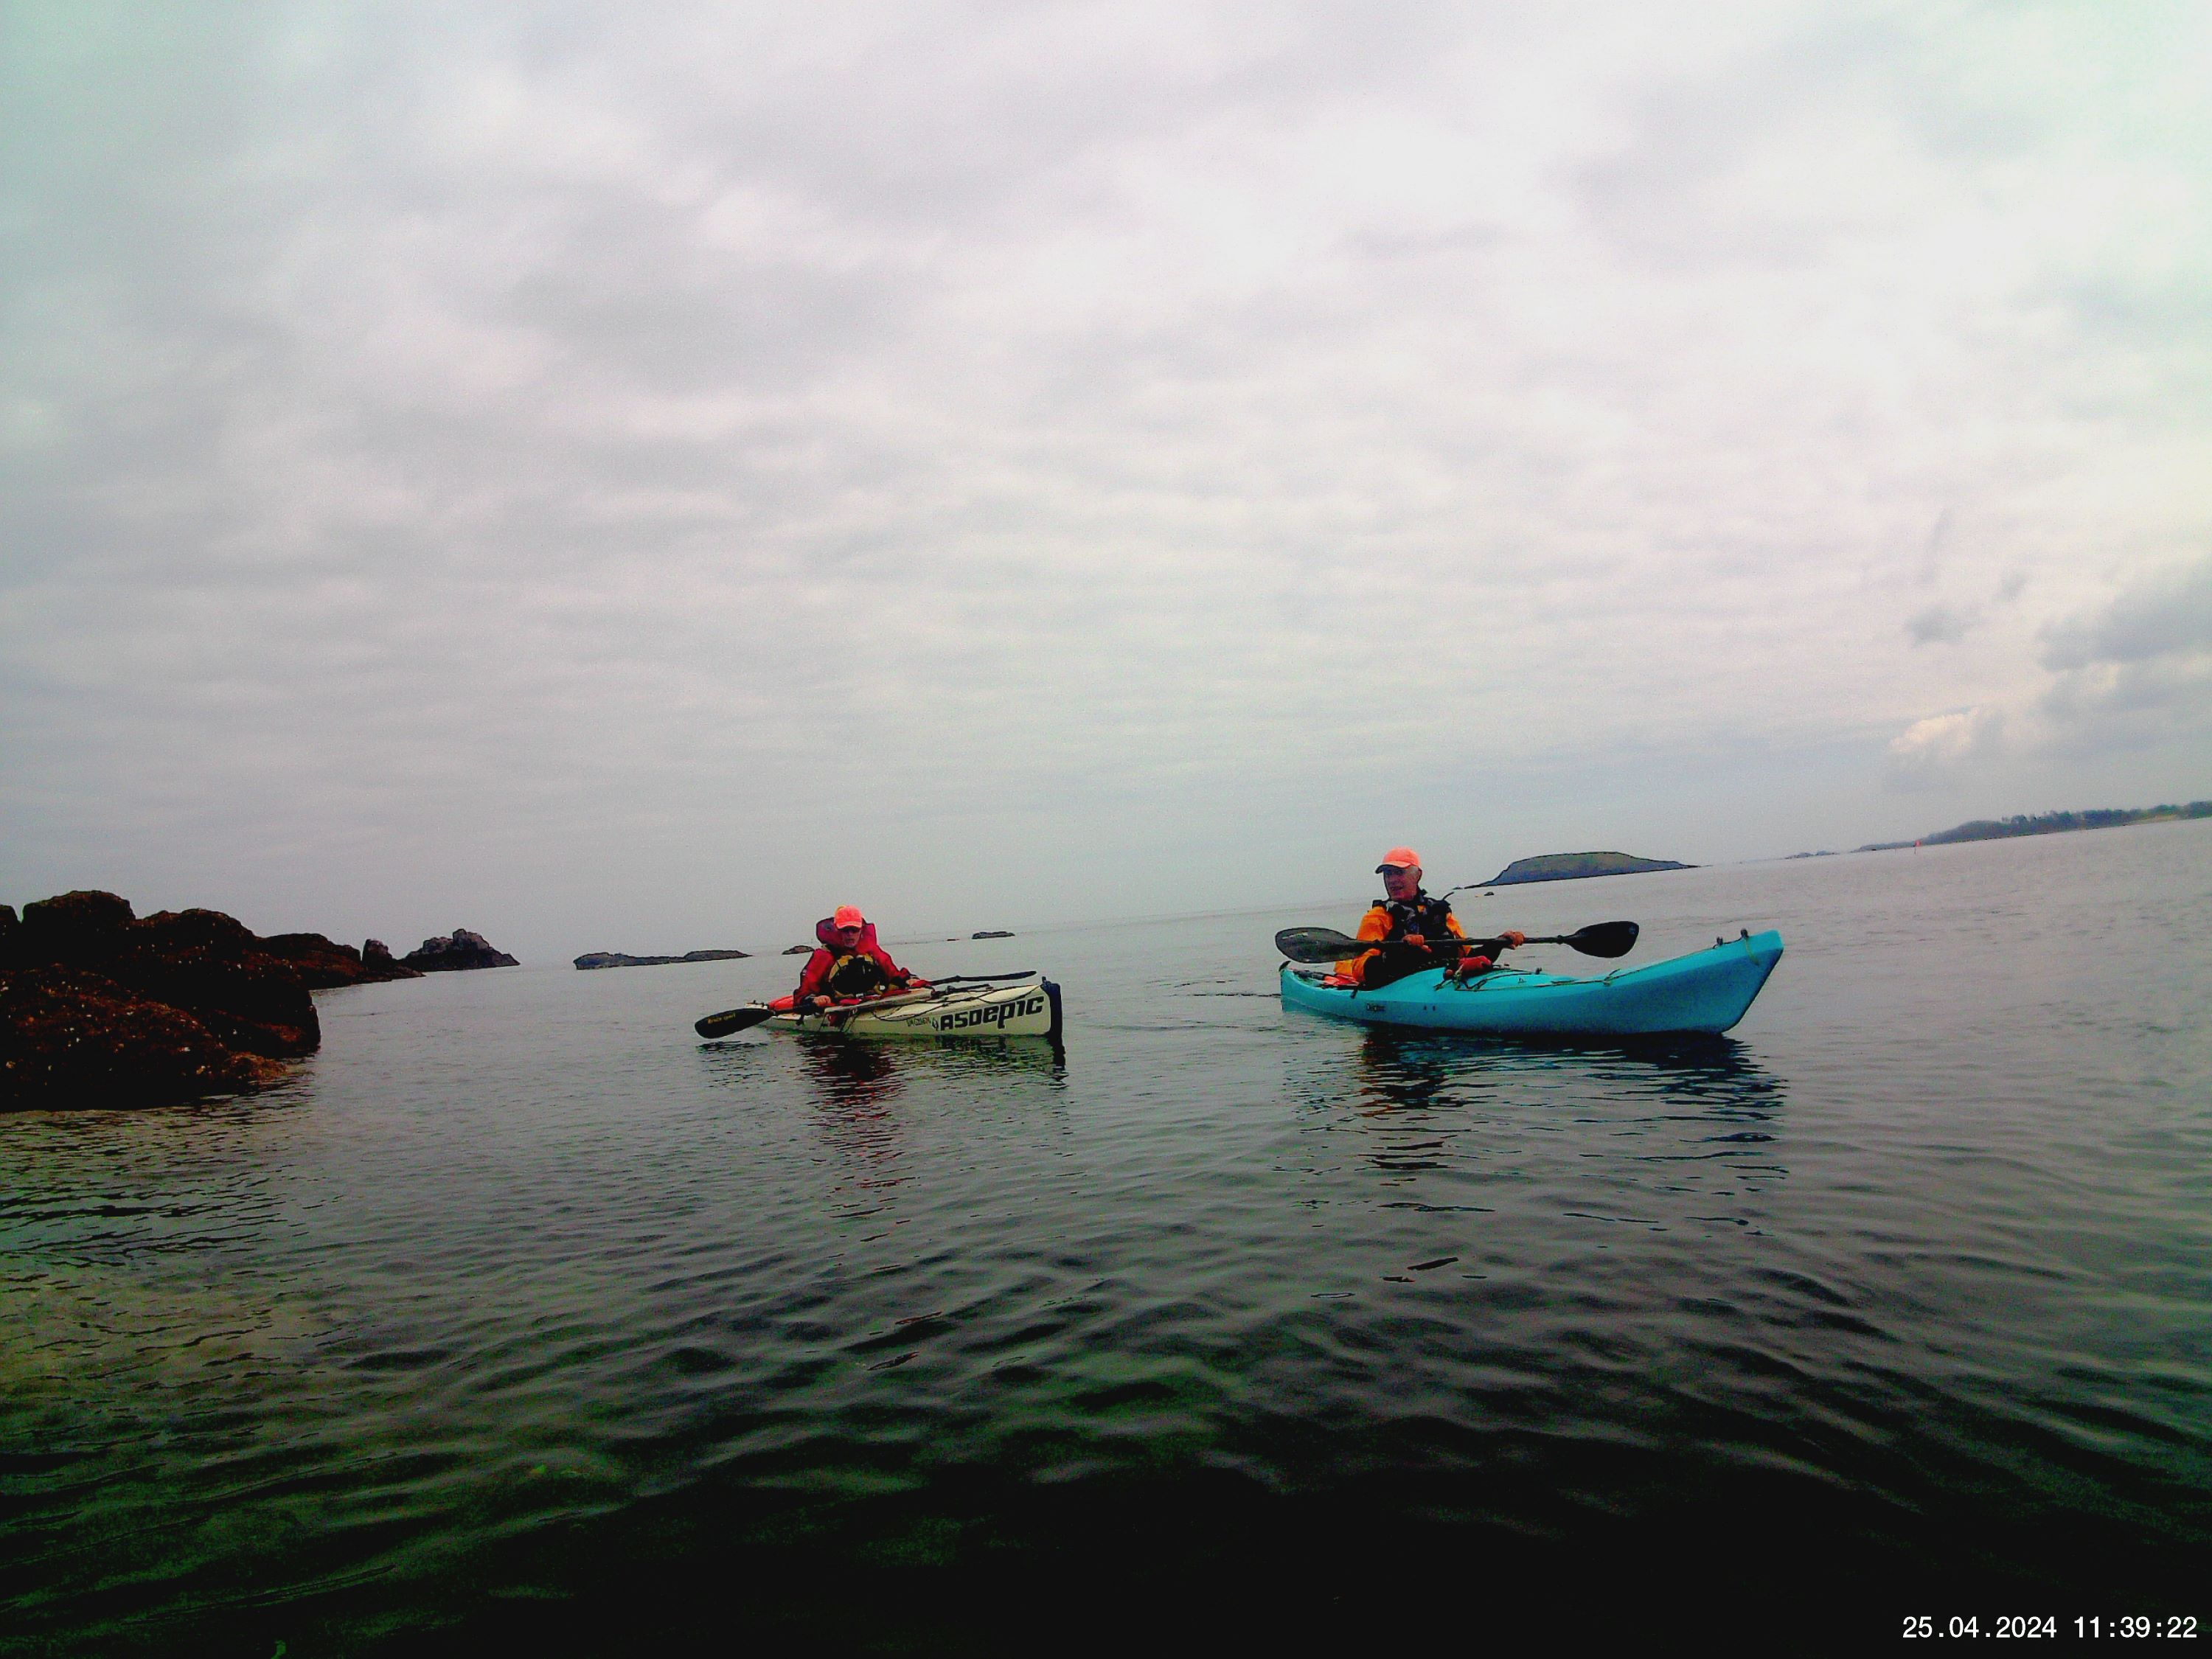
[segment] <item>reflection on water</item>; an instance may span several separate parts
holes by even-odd
[[[1786,1085],[1742,1042],[1719,1037],[1605,1051],[1535,1047],[1393,1030],[1365,1030],[1348,1054],[1334,1043],[1300,1056],[1290,1087],[1292,1100],[1323,1124],[1340,1123],[1363,1138],[1364,1165],[1402,1187],[1424,1176],[1467,1181],[1526,1180],[1579,1193],[1601,1176],[1641,1193],[1656,1217],[1692,1192],[1705,1201],[1697,1218],[1706,1222],[1721,1200],[1730,1220],[1747,1224],[1738,1201],[1788,1172],[1775,1155],[1788,1097]],[[1712,1168],[1656,1182],[1651,1172],[1662,1165],[1696,1163]],[[1575,1134],[1573,1168],[1554,1167],[1563,1134]]]
[[[814,1107],[813,1121],[821,1139],[838,1158],[845,1173],[840,1187],[848,1184],[856,1193],[839,1195],[839,1213],[869,1214],[904,1178],[898,1170],[906,1129],[895,1104],[906,1089],[899,1062],[889,1044],[807,1034],[793,1039]]]
[[[1643,1091],[1704,1106],[1767,1113],[1784,1104],[1784,1084],[1757,1060],[1746,1043],[1726,1036],[1698,1036],[1603,1049],[1537,1047],[1369,1027],[1358,1048],[1357,1079],[1369,1109],[1415,1109],[1438,1104],[1458,1091],[1468,1097],[1546,1073]]]
[[[794,1039],[817,1103],[833,1115],[848,1117],[881,1117],[879,1108],[899,1095],[904,1088],[899,1065],[889,1044],[829,1036],[802,1036]]]
[[[1786,1105],[1786,1086],[1741,1042],[1723,1036],[1614,1051],[1521,1047],[1371,1029],[1360,1039],[1352,1068],[1310,1061],[1294,1091],[1305,1104],[1319,1107],[1346,1103],[1365,1115],[1484,1104],[1562,1087],[1596,1088],[1703,1110],[1768,1116]]]

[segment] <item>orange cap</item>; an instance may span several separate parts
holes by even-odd
[[[832,917],[832,928],[860,927],[865,926],[865,919],[859,907],[850,905],[843,905],[837,908]]]
[[[1408,847],[1400,846],[1389,850],[1376,868],[1377,874],[1393,866],[1418,868],[1422,867],[1422,861],[1417,852]]]

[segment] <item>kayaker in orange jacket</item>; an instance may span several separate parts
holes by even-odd
[[[793,1000],[796,1006],[828,1009],[835,1003],[927,984],[896,963],[877,941],[876,930],[857,907],[846,904],[816,927],[819,946],[808,959]]]
[[[1355,936],[1360,941],[1373,941],[1377,948],[1336,963],[1336,975],[1355,985],[1376,989],[1424,969],[1443,966],[1457,974],[1486,971],[1493,964],[1490,955],[1468,953],[1467,937],[1447,898],[1429,896],[1422,889],[1420,856],[1410,847],[1391,848],[1376,869],[1383,878],[1386,897],[1375,902],[1363,918]],[[1525,935],[1510,931],[1492,944],[1516,946],[1525,942]]]

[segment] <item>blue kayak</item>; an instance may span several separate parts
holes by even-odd
[[[1369,1024],[1542,1038],[1607,1038],[1726,1031],[1741,1021],[1784,951],[1779,932],[1768,931],[1720,943],[1706,951],[1592,979],[1504,969],[1464,981],[1448,981],[1441,969],[1423,970],[1375,990],[1329,988],[1318,982],[1327,970],[1284,966],[1280,977],[1283,1006],[1337,1018]]]

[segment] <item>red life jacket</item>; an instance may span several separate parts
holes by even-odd
[[[838,941],[831,918],[825,918],[817,923],[817,934],[820,945],[807,960],[795,997],[801,1001],[817,994],[828,994],[841,1000],[870,996],[910,977],[878,944],[874,923],[865,922],[859,944],[848,950]]]

